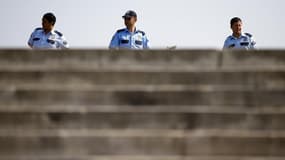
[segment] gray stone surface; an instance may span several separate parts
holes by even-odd
[[[233,51],[197,50],[182,50],[170,51],[166,50],[132,51],[80,50],[50,51],[18,50],[0,50],[0,160],[107,160],[111,159],[138,160],[172,160],[176,159],[205,160],[278,160],[285,159],[285,50]]]

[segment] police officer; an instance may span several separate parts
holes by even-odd
[[[31,35],[30,39],[28,40],[28,44],[31,48],[36,49],[65,49],[69,47],[67,42],[63,34],[58,31],[54,30],[54,26],[56,21],[56,18],[54,14],[52,13],[45,13],[42,19],[42,28],[36,28]]]
[[[253,39],[252,35],[248,33],[242,33],[242,21],[240,18],[236,17],[235,17],[233,18],[232,18],[230,23],[232,31],[233,32],[232,35],[228,36],[224,43],[224,49],[246,49],[244,50],[254,49],[256,44],[256,43]]]
[[[145,32],[142,31],[137,29],[135,25],[135,24],[137,20],[137,15],[135,11],[130,10],[126,12],[124,16],[122,16],[124,20],[126,28],[118,30],[113,36],[109,46],[110,49],[148,49],[149,47],[149,41],[146,36]]]

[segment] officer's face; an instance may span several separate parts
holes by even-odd
[[[231,28],[234,34],[241,34],[242,32],[242,23],[243,22],[239,21],[235,23],[231,26]]]
[[[42,20],[42,28],[46,31],[51,31],[53,27],[53,24],[48,21],[49,20],[43,19]]]
[[[127,26],[131,26],[135,25],[135,24],[137,20],[137,18],[135,17],[125,17],[124,20],[126,26],[129,27]]]

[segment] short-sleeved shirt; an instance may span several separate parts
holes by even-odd
[[[50,32],[46,34],[42,28],[38,28],[34,30],[34,31],[31,35],[28,41],[28,45],[32,48],[37,49],[65,49],[69,47],[69,46],[65,38],[62,33],[58,32],[60,31],[53,30]]]
[[[126,27],[125,29],[121,29],[116,32],[112,38],[112,39],[109,46],[110,49],[148,49],[149,47],[149,41],[144,32],[139,30],[135,30],[135,32],[130,32]]]
[[[232,36],[228,36],[224,43],[224,44],[223,48],[226,49],[244,49],[248,50],[251,49],[255,49],[256,42],[253,39],[252,35],[248,33],[244,33],[246,34],[243,34],[238,38],[235,37],[231,35]]]

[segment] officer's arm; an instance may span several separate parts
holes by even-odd
[[[228,40],[227,38],[224,42],[223,49],[228,49],[229,48],[228,45]]]
[[[34,32],[33,32],[30,37],[28,41],[28,46],[31,48],[33,48],[33,42]]]
[[[57,40],[58,48],[64,49],[68,49],[69,47],[69,45],[64,36],[60,36],[62,37],[59,37],[58,42]]]
[[[256,42],[252,36],[250,39],[250,48],[252,49],[256,49]]]
[[[144,36],[143,43],[143,48],[145,49],[149,49],[150,47],[149,41],[147,37],[148,36]]]
[[[109,49],[118,49],[119,47],[119,36],[117,32],[112,38],[112,39],[109,45]]]
[[[227,38],[224,43],[223,49],[230,49],[235,47],[235,44],[231,42],[229,42],[231,41]]]

